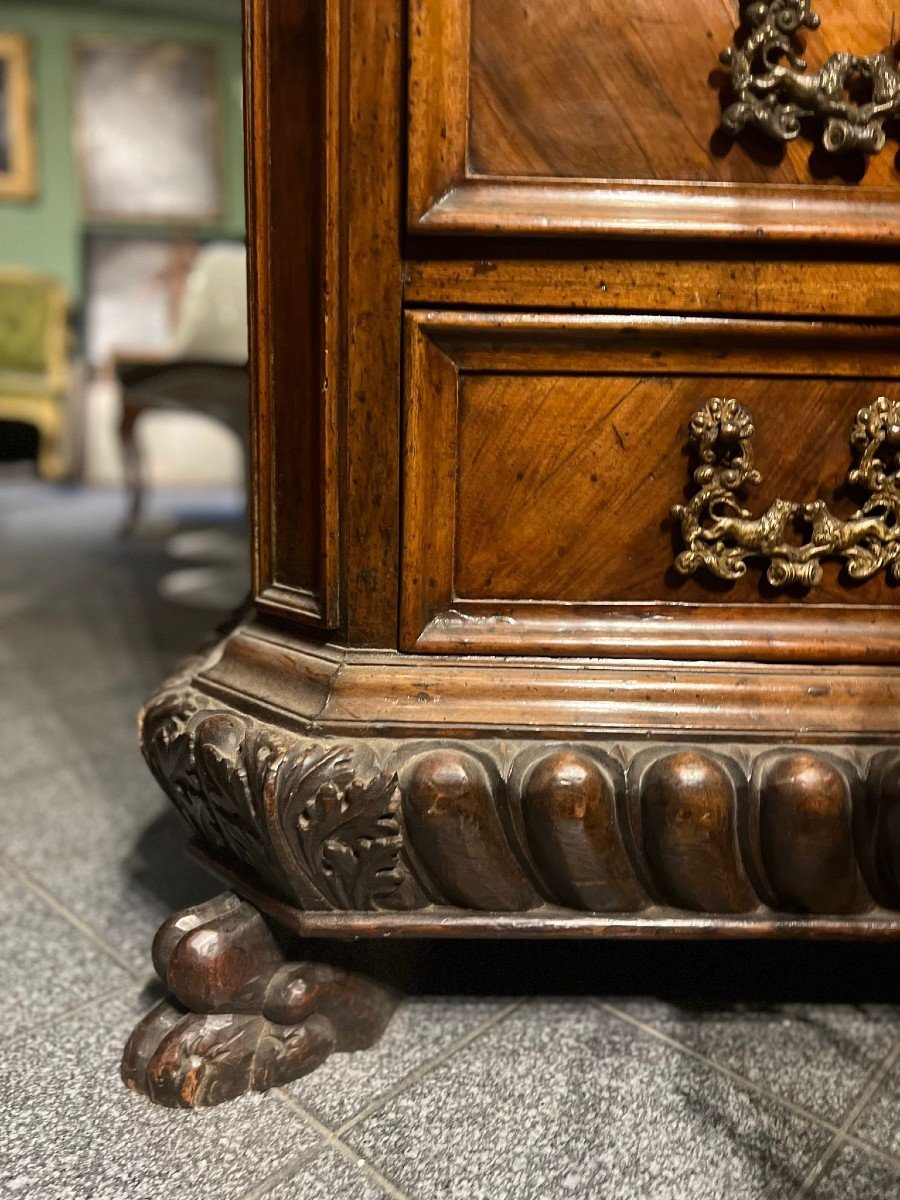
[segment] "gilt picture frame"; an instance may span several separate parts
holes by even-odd
[[[1,32],[0,37],[0,201],[31,201],[37,196],[37,173],[34,98],[33,59],[30,39],[23,34]]]
[[[74,43],[74,93],[75,137],[83,211],[90,221],[165,226],[212,226],[223,217],[222,115],[215,48],[204,44],[96,39]]]

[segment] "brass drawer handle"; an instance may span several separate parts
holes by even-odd
[[[798,138],[803,118],[815,117],[823,124],[822,143],[829,152],[858,151],[868,155],[879,153],[886,144],[885,123],[900,113],[900,72],[885,52],[864,57],[844,52],[834,53],[817,73],[806,74],[806,62],[796,53],[792,37],[802,26],[815,31],[820,25],[820,16],[812,10],[812,0],[755,0],[747,7],[746,20],[750,31],[743,44],[725,49],[719,58],[730,70],[735,101],[723,112],[722,127],[735,136],[749,124],[783,143]],[[865,103],[848,97],[848,88],[860,83],[870,91]]]
[[[737,580],[746,574],[748,559],[768,560],[766,576],[771,586],[815,586],[822,578],[821,559],[840,559],[852,580],[866,580],[887,567],[893,580],[900,582],[900,404],[881,397],[857,412],[849,440],[859,462],[848,471],[847,480],[870,494],[865,504],[846,521],[834,516],[822,499],[807,504],[777,499],[762,516],[755,518],[739,504],[736,494],[744,485],[760,483],[761,477],[753,464],[753,419],[749,411],[734,399],[712,398],[694,413],[688,429],[702,460],[693,477],[699,490],[687,504],[673,507],[672,516],[679,521],[686,548],[676,559],[676,570],[687,576],[704,566],[720,579]],[[803,544],[791,544],[785,537],[798,518],[809,527]]]

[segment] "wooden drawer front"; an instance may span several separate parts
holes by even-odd
[[[693,476],[701,463],[688,435],[692,415],[713,397],[737,400],[754,418],[752,448],[761,479],[735,490],[751,521],[761,517],[779,500],[806,505],[821,501],[821,517],[849,518],[867,499],[865,488],[847,482],[857,458],[850,441],[857,413],[882,395],[898,400],[896,327],[714,319],[415,312],[407,315],[407,345],[402,645],[415,650],[833,661],[900,661],[900,591],[890,579],[890,559],[867,579],[848,578],[854,551],[823,555],[820,580],[773,584],[766,576],[771,554],[749,552],[742,578],[723,580],[702,564],[684,576],[675,565],[685,546],[683,526],[671,513],[701,490]],[[796,512],[779,535],[787,546],[801,546],[819,533]]]
[[[720,128],[723,113],[734,99],[729,70],[719,62],[719,52],[734,44],[742,7],[740,0],[564,0],[410,0],[410,226],[419,231],[582,235],[586,233],[809,238],[829,235],[852,241],[896,238],[899,174],[893,142],[879,153],[830,153],[822,146],[824,119],[813,118],[795,140],[785,142],[752,126],[733,136]],[[883,51],[892,28],[893,0],[814,0],[822,25],[795,33],[795,47],[804,51],[811,77],[837,52],[869,57]]]

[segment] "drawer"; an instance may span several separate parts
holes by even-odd
[[[855,108],[854,136],[871,139],[864,149],[836,153],[825,147],[847,135],[828,124],[824,76],[817,92],[818,72],[835,53],[867,57],[880,54],[892,29],[893,0],[818,0],[781,6],[781,19],[799,25],[789,39],[809,64],[775,88],[753,90],[730,132],[721,123],[738,96],[731,68],[719,61],[722,50],[734,48],[742,10],[741,0],[564,0],[410,0],[409,151],[409,225],[419,233],[734,237],[833,238],[856,241],[897,239],[900,191],[892,122],[888,115],[866,123]],[[790,129],[790,107],[804,89],[811,115],[798,132]],[[766,127],[762,95],[786,118],[783,134]],[[884,58],[887,91],[896,83],[892,59]],[[856,77],[847,75],[841,89],[856,94]],[[766,74],[755,60],[747,69],[754,78]],[[771,54],[781,70],[787,61],[781,49]],[[758,122],[746,117],[753,108],[762,114]],[[773,26],[768,41],[785,36]]]
[[[735,319],[418,311],[406,315],[404,492],[401,643],[411,651],[848,662],[900,660],[900,592],[890,572],[900,558],[900,493],[894,479],[900,440],[897,327],[819,322],[766,322]]]

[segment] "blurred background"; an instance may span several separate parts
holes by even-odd
[[[169,914],[222,890],[187,851],[187,829],[140,759],[136,718],[142,702],[247,596],[249,581],[245,481],[248,417],[247,321],[240,0],[0,0],[0,946],[0,1004],[15,1012],[16,1070],[24,1072],[30,1103],[17,1103],[18,1084],[0,1091],[0,1127],[11,1129],[18,1109],[16,1160],[0,1154],[0,1193],[33,1196],[149,1194],[133,1172],[134,1155],[158,1135],[149,1121],[142,1144],[117,1070],[122,1044],[143,1009],[152,936]],[[80,1040],[77,1064],[46,1048],[47,1022],[68,1038],[66,1014],[92,1004],[122,1004],[121,1027],[105,1029],[92,1058]],[[33,1071],[34,1052],[49,1064],[42,1082]],[[115,1175],[109,1191],[96,1180],[107,1166]]]
[[[245,501],[248,408],[240,0],[4,0],[0,10],[0,534],[20,557],[36,549],[40,529],[48,552],[79,546],[80,554],[131,565],[162,602],[206,613],[205,624],[240,603],[248,588]]]

